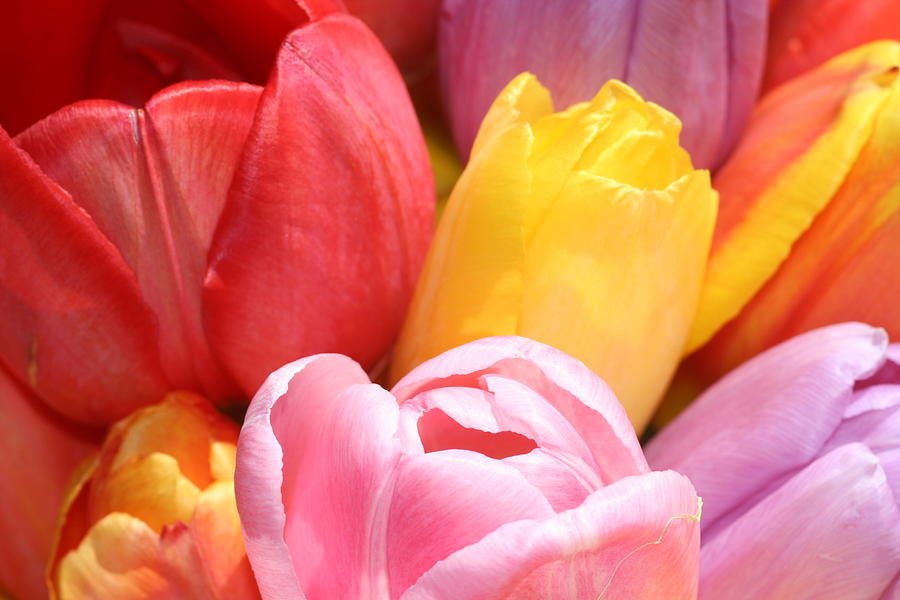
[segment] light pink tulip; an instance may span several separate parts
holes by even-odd
[[[699,501],[688,479],[674,472],[650,472],[626,414],[607,386],[581,363],[553,348],[518,337],[495,337],[463,345],[417,367],[389,392],[370,382],[364,371],[346,356],[323,354],[296,361],[274,372],[253,399],[241,434],[237,454],[236,493],[248,554],[264,598],[454,600],[517,598],[564,598],[568,600],[610,598],[678,600],[696,598]]]
[[[711,600],[773,600],[782,598],[828,600],[891,600],[899,597],[900,568],[900,345],[888,346],[884,331],[853,322],[819,329],[794,338],[756,357],[719,381],[651,442],[646,453],[653,468],[673,468],[689,477],[704,500],[700,597]]]

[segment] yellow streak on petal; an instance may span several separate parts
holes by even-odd
[[[849,52],[826,64],[803,80],[799,79],[764,99],[751,122],[744,141],[722,170],[715,183],[722,192],[723,206],[733,202],[748,204],[743,216],[715,245],[702,292],[699,311],[686,348],[688,353],[707,342],[723,325],[736,316],[772,276],[789,255],[794,244],[825,208],[842,185],[870,135],[875,121],[888,99],[894,79],[883,78],[884,67],[900,63],[900,45],[895,42],[877,42]],[[748,183],[728,177],[731,172],[745,174],[738,163],[745,161],[778,160],[768,155],[773,144],[778,142],[777,129],[794,120],[797,108],[783,101],[793,85],[801,89],[805,81],[828,81],[825,77],[829,72],[858,74],[849,89],[846,98],[829,127],[820,133],[813,131],[804,134],[815,136],[803,154],[788,163],[757,197],[741,198],[741,188]],[[766,136],[754,137],[754,128],[766,131]]]

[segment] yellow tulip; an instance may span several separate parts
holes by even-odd
[[[82,470],[63,507],[57,539],[48,570],[48,583],[51,597],[60,600],[86,598],[115,598],[121,600],[144,598],[259,598],[244,549],[233,489],[237,434],[236,425],[217,413],[205,399],[186,393],[175,393],[160,404],[141,409],[112,427],[95,461]]]
[[[452,193],[433,242],[394,355],[391,375],[394,381],[421,362],[457,345],[485,336],[518,334],[551,344],[582,360],[609,383],[639,429],[647,422],[680,357],[696,309],[718,202],[707,171],[693,169],[689,156],[677,143],[681,124],[671,113],[647,101],[618,80],[606,83],[594,99],[555,114],[549,93],[529,74],[521,74],[504,89],[484,119],[467,165]]]

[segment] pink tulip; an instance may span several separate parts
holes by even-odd
[[[434,204],[433,185],[422,135],[400,75],[378,40],[355,18],[337,13],[297,29],[285,40],[266,88],[222,81],[187,82],[164,89],[140,109],[106,100],[90,100],[65,107],[13,138],[0,131],[0,362],[54,409],[82,422],[109,423],[177,388],[198,392],[221,404],[252,395],[270,371],[296,357],[323,351],[342,351],[371,368],[387,352],[398,331],[430,238]]]
[[[900,561],[900,345],[888,346],[884,331],[860,324],[850,323],[818,329],[792,339],[756,357],[719,381],[651,442],[646,453],[653,468],[672,468],[688,476],[704,500],[700,597],[711,600],[773,600],[786,598],[826,600],[889,600],[897,598]]]
[[[316,355],[289,364],[270,375],[251,404],[237,447],[236,494],[249,558],[264,598],[451,600],[499,598],[567,598],[691,599],[696,597],[699,501],[688,479],[674,472],[650,472],[625,412],[607,386],[583,364],[553,348],[523,338],[497,337],[479,340],[447,352],[415,368],[389,392],[372,383],[358,364],[341,355]]]

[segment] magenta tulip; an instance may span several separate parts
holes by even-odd
[[[269,372],[290,360],[319,351],[340,351],[371,367],[386,353],[398,331],[431,235],[434,202],[433,183],[421,132],[400,75],[378,40],[356,19],[340,13],[304,26],[286,38],[266,88],[217,80],[173,85],[154,96],[142,110],[105,100],[84,101],[62,109],[12,139],[0,132],[0,362],[42,399],[72,419],[105,424],[161,397],[170,389],[194,390],[220,403],[251,396]]]
[[[495,337],[469,343],[418,366],[389,392],[371,382],[358,364],[341,355],[317,355],[291,363],[271,375],[252,402],[238,442],[236,493],[248,554],[264,598],[471,600],[491,598],[568,598],[692,599],[696,597],[699,501],[687,479],[674,472],[650,472],[628,418],[608,387],[580,362],[548,346],[518,337]]]
[[[523,71],[531,71],[550,90],[558,107],[589,100],[608,79],[620,79],[635,88],[641,95],[675,113],[685,125],[681,143],[689,151],[696,167],[713,168],[721,161],[741,133],[759,89],[765,55],[767,1],[761,0],[496,0],[449,0],[444,3],[439,36],[439,60],[445,103],[460,152],[467,156],[479,126],[493,100],[508,82]]]
[[[673,468],[689,477],[704,500],[702,531],[700,598],[711,600],[773,600],[787,598],[826,600],[889,600],[897,598],[900,561],[900,345],[888,346],[884,331],[860,324],[850,323],[819,329],[792,339],[760,355],[721,379],[653,440],[646,451],[653,468]]]

